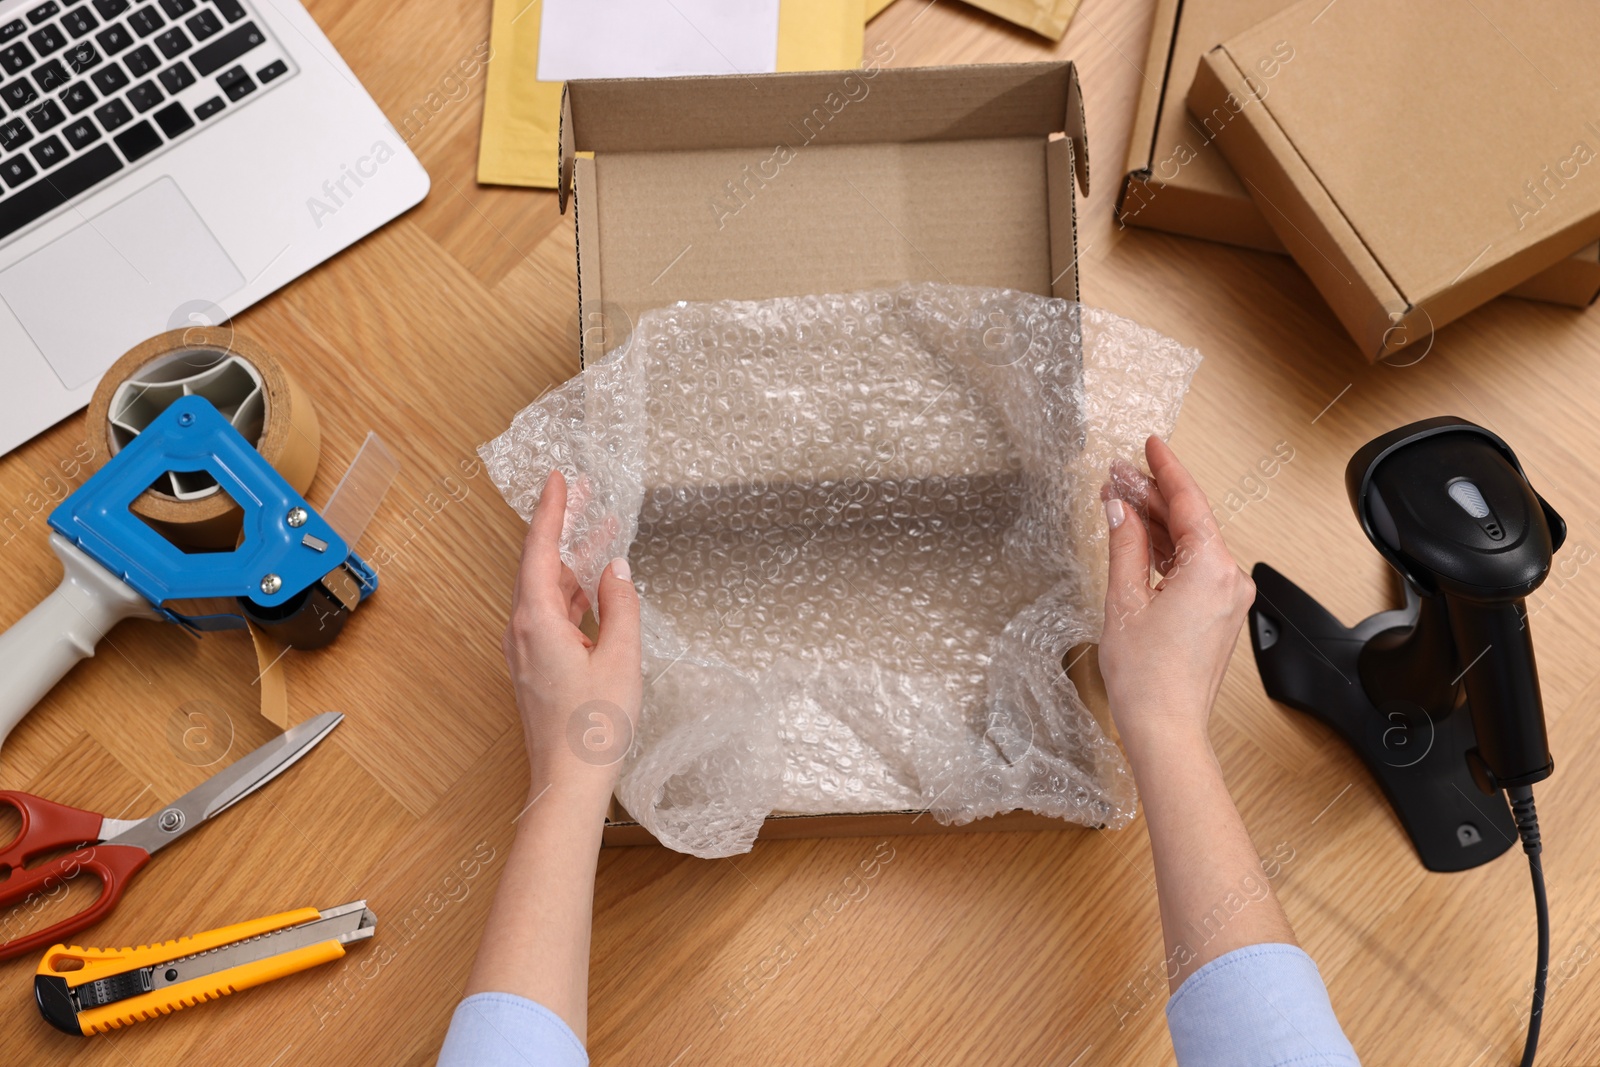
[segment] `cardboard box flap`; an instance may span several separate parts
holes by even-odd
[[[559,122],[558,145],[558,165],[557,190],[559,212],[565,214],[572,187],[575,153],[572,143],[573,131],[572,109],[570,100],[569,85],[563,84]]]
[[[638,314],[679,301],[745,299],[890,287],[912,280],[995,287],[1077,299],[1076,191],[1089,189],[1084,109],[1074,65],[1063,62],[896,69],[869,66],[853,71],[745,76],[573,81],[565,89],[561,166],[577,219],[581,356],[586,359],[626,338]]]
[[[1090,191],[1090,174],[1085,111],[1080,84],[1074,64],[1068,63],[1067,105],[1063,131],[1070,142],[1080,194],[1087,198]]]
[[[832,143],[900,142],[992,138],[1071,132],[1072,119],[1063,115],[1063,100],[1081,112],[1074,66],[1070,61],[972,65],[722,76],[697,76],[651,79],[589,79],[570,82],[565,89],[573,121],[574,151],[647,151],[765,146],[787,137],[820,106],[839,115],[860,81],[870,76],[872,94],[881,96],[882,104],[866,113],[860,121],[829,131]],[[729,81],[738,81],[738,92],[729,92]],[[1081,116],[1076,136],[1082,137]]]
[[[567,83],[562,96],[559,201],[564,212],[576,153],[637,152],[765,147],[811,141],[825,128],[829,144],[899,143],[1011,138],[1062,133],[1072,140],[1078,185],[1088,195],[1089,172],[1084,109],[1076,69],[1071,61],[723,76],[704,76],[649,79],[591,79]],[[877,107],[850,109],[869,94],[879,99]],[[738,79],[741,92],[728,93],[728,78]]]

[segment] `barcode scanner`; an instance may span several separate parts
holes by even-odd
[[[1539,947],[1534,999],[1523,1063],[1532,1064],[1543,1006],[1549,937],[1538,828],[1531,787],[1553,771],[1525,599],[1542,584],[1567,533],[1563,519],[1531,486],[1512,448],[1489,430],[1460,418],[1439,416],[1383,434],[1357,451],[1346,468],[1346,488],[1363,531],[1403,580],[1406,604],[1346,628],[1300,588],[1263,562],[1253,568],[1258,597],[1249,616],[1252,645],[1267,695],[1325,722],[1356,750],[1382,786],[1425,866],[1436,871],[1463,871],[1498,857],[1519,837],[1530,860],[1538,913]]]
[[[1355,454],[1345,472],[1352,504],[1372,544],[1446,621],[1451,642],[1398,644],[1401,651],[1372,649],[1362,660],[1363,685],[1383,691],[1387,672],[1419,671],[1460,681],[1478,744],[1466,755],[1469,769],[1483,793],[1541,781],[1553,772],[1525,600],[1548,577],[1553,555],[1565,538],[1565,522],[1531,487],[1510,447],[1489,431],[1458,419],[1440,418],[1400,428],[1369,443]]]

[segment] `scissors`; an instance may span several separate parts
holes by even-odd
[[[0,803],[18,809],[22,830],[0,855],[0,937],[12,919],[4,911],[37,898],[59,895],[70,881],[86,873],[100,881],[100,894],[83,910],[47,928],[0,943],[0,961],[58,943],[100,920],[118,904],[132,876],[145,866],[152,854],[266,784],[320,742],[344,719],[340,712],[327,712],[294,726],[145,819],[121,821],[17,791],[0,791]],[[75,849],[29,870],[23,864],[43,854],[64,848]]]

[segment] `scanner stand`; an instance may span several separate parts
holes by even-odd
[[[1407,581],[1405,608],[1378,613],[1348,629],[1298,586],[1263,562],[1251,571],[1258,594],[1249,616],[1251,643],[1266,692],[1274,700],[1305,713],[1331,727],[1358,754],[1383,789],[1425,867],[1438,872],[1462,871],[1487,863],[1509,850],[1518,838],[1503,792],[1486,795],[1473,780],[1466,754],[1477,744],[1472,722],[1459,682],[1465,666],[1457,664],[1442,599],[1421,594]]]

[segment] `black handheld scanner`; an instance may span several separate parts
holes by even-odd
[[[1421,596],[1442,604],[1453,646],[1453,663],[1416,664],[1414,670],[1450,670],[1450,686],[1464,686],[1478,746],[1468,757],[1474,778],[1486,792],[1541,781],[1553,772],[1525,600],[1547,577],[1554,553],[1566,539],[1566,525],[1558,513],[1533,490],[1511,448],[1491,431],[1456,417],[1440,417],[1403,426],[1368,443],[1353,456],[1345,475],[1351,502],[1369,539]]]

